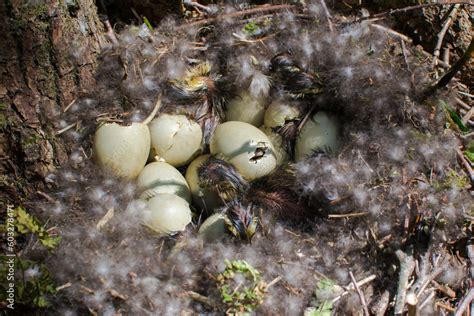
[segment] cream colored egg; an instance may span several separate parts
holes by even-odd
[[[153,120],[149,125],[151,137],[151,147],[155,155],[158,155],[171,165],[176,167],[185,165],[198,155],[201,147],[202,135],[202,131],[199,125],[195,122],[189,119],[184,115],[177,115],[163,114]]]
[[[93,149],[96,163],[101,167],[112,172],[118,176],[124,177],[130,179],[136,178],[144,167],[150,150],[150,133],[147,125],[140,123],[134,123],[129,126],[122,126],[115,123],[101,125],[95,133]]]
[[[305,123],[296,141],[295,150],[295,160],[298,161],[314,151],[319,150],[334,152],[338,151],[340,147],[339,134],[339,124],[337,118],[330,114],[321,111],[316,113],[314,116]]]
[[[275,132],[270,128],[263,125],[259,129],[264,132],[268,137],[272,143],[274,147],[277,166],[279,166],[286,163],[290,160],[290,157],[287,151],[286,152],[286,147],[282,136]]]
[[[149,199],[160,193],[165,193],[176,194],[190,203],[191,203],[191,195],[189,187],[183,175],[175,168],[169,164],[164,162],[154,162],[145,166],[137,178],[137,188],[141,193],[140,198],[145,199]]]
[[[160,193],[151,198],[147,203],[147,208],[143,214],[143,224],[162,235],[173,234],[184,230],[191,221],[191,211],[188,202],[177,195],[166,193]]]
[[[191,193],[194,204],[196,206],[201,210],[205,211],[207,214],[211,213],[216,208],[223,205],[223,203],[216,192],[211,191],[201,187],[199,184],[198,169],[211,155],[203,155],[196,158],[188,167],[186,171],[185,178],[187,180]]]
[[[301,115],[300,110],[294,105],[290,102],[282,100],[276,100],[269,105],[265,113],[264,118],[264,125],[267,127],[274,128],[283,126],[287,120],[288,121],[293,120],[297,118]]]
[[[226,121],[240,121],[245,122],[258,127],[258,126],[262,125],[265,111],[265,108],[267,104],[267,99],[262,97],[256,98],[251,95],[248,90],[243,90],[234,98],[228,103],[226,113]]]
[[[217,240],[225,236],[227,230],[225,224],[224,215],[220,213],[216,213],[207,218],[201,225],[199,229],[198,234],[203,237],[207,241],[212,241]]]
[[[276,166],[276,160],[274,147],[269,138],[260,130],[255,126],[242,122],[233,121],[223,123],[217,127],[210,141],[210,148],[211,154],[222,154],[237,170],[242,176],[248,180],[252,180],[269,174]]]

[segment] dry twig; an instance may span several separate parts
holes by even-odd
[[[419,299],[425,289],[429,283],[435,279],[438,275],[442,273],[444,269],[440,267],[437,267],[433,272],[428,275],[422,284],[420,288],[417,292],[416,294]]]
[[[470,2],[462,1],[457,2],[447,1],[443,1],[445,2],[441,2],[424,4],[417,5],[405,7],[404,8],[394,9],[387,11],[363,17],[360,18],[354,21],[354,23],[358,23],[367,20],[373,20],[385,18],[396,14],[403,13],[410,11],[421,9],[433,6],[435,6],[457,4],[462,5],[460,4],[469,5],[474,5]]]
[[[96,225],[96,228],[100,230],[101,229],[113,218],[114,214],[114,207],[110,208],[102,218]]]
[[[462,118],[461,120],[463,124],[467,124],[474,115],[474,105],[470,110],[466,112],[466,113]]]
[[[455,311],[454,315],[457,316],[462,316],[464,312],[468,307],[474,299],[474,288],[471,288],[470,290],[464,297],[458,305],[458,306]]]
[[[474,53],[474,37],[473,37],[468,48],[459,60],[448,70],[438,82],[437,84],[432,87],[431,86],[428,90],[428,95],[432,94],[437,90],[446,86],[461,68],[467,63]]]
[[[474,188],[474,172],[472,168],[467,160],[464,156],[462,152],[458,149],[456,152],[457,156],[469,177],[471,182],[471,184]]]
[[[370,315],[368,310],[364,295],[360,289],[354,276],[351,270],[349,270],[349,275],[356,290],[360,300],[363,307],[364,313],[365,316],[369,316]]]
[[[160,109],[161,105],[162,96],[160,95],[159,95],[156,102],[154,107],[152,111],[149,115],[142,123],[142,124],[146,124],[145,125],[151,122],[154,118],[159,109]]]
[[[373,23],[369,25],[371,26],[370,27],[377,29],[383,32],[385,32],[389,34],[399,38],[409,43],[412,43],[413,41],[411,38],[405,35],[387,27],[377,24]]]
[[[70,282],[68,282],[60,286],[56,287],[56,292],[58,292],[64,289],[68,288],[72,286],[72,283]]]
[[[455,309],[449,305],[439,302],[436,302],[435,305],[446,310],[451,313],[455,312]]]
[[[189,1],[183,1],[184,6],[185,5],[193,8],[200,13],[202,12],[200,10],[204,11],[206,15],[212,15],[216,12],[210,8],[197,2],[187,0]]]
[[[58,131],[57,132],[57,133],[55,134],[60,135],[72,128],[77,124],[75,123],[73,123],[69,125]]]
[[[436,294],[435,291],[431,291],[424,300],[419,306],[418,310],[421,311],[422,311],[425,306],[434,298]]]
[[[471,109],[471,106],[470,106],[464,102],[460,99],[459,98],[455,98],[456,102],[464,109],[468,111]]]
[[[68,111],[72,105],[74,105],[77,99],[73,99],[64,109],[63,111],[64,113]]]
[[[101,14],[100,19],[104,25],[106,32],[106,34],[109,39],[112,43],[114,45],[118,45],[119,43],[116,36],[114,31],[107,16],[108,15],[102,15]]]
[[[282,278],[283,277],[279,276],[277,277],[265,286],[265,291],[266,291],[271,287],[280,281]]]
[[[354,284],[351,282],[347,287],[346,285],[346,290],[342,293],[333,299],[332,302],[333,304],[340,300],[343,297],[347,295],[351,291],[355,289]],[[366,284],[376,279],[376,275],[372,275],[360,281],[356,282],[357,286],[361,287],[361,286]]]
[[[385,290],[380,297],[380,298],[371,308],[372,313],[377,316],[384,316],[388,307],[390,299],[390,292],[387,290]]]
[[[54,203],[57,201],[51,197],[51,196],[46,193],[39,190],[35,192],[37,193],[37,194],[43,197],[47,200],[52,203]]]
[[[451,63],[450,62],[450,51],[451,45],[449,44],[444,48],[443,53],[443,55],[442,60],[447,64]]]
[[[468,97],[470,98],[474,98],[474,95],[468,93],[463,91],[457,91],[457,93]]]
[[[331,13],[330,15],[329,11],[325,2],[325,0],[320,0],[321,5],[325,14],[328,25],[330,32],[333,32],[334,30],[334,28],[331,20],[332,18]]]
[[[436,289],[437,290],[440,292],[453,299],[456,298],[456,294],[449,286],[440,284],[434,280],[431,281],[431,282]]]
[[[368,212],[360,212],[356,213],[340,214],[330,214],[329,213],[328,218],[344,218],[359,217],[363,216],[368,215]]]
[[[408,59],[407,53],[407,49],[405,44],[405,40],[401,39],[400,40],[401,46],[405,64],[407,68],[407,70],[410,74],[410,79],[412,88],[416,87],[415,86],[414,74],[413,73],[410,66]]]
[[[441,31],[438,33],[437,38],[437,43],[435,49],[433,53],[432,67],[433,69],[436,65],[439,58],[441,46],[446,33],[449,28],[454,20],[460,7],[460,4],[456,4],[452,6],[451,11],[448,16],[442,27]]]
[[[466,248],[467,254],[470,261],[470,269],[471,281],[471,286],[473,286],[473,285],[472,281],[474,281],[474,239],[473,234],[474,224],[474,220],[471,220],[469,232],[468,237],[469,237],[468,242]]]
[[[240,17],[247,15],[262,13],[274,12],[284,10],[288,10],[298,8],[294,5],[263,5],[252,9],[225,14],[218,16],[205,19],[197,21],[184,24],[179,27],[178,30],[183,29],[189,27],[200,27],[212,23],[226,19]]]
[[[370,24],[370,26],[381,31],[383,31],[391,35],[399,38],[404,41],[408,43],[413,43],[413,40],[409,37],[405,35],[387,27],[378,24],[372,23],[374,24]],[[419,50],[419,52],[423,55],[428,58],[432,58],[433,56],[428,52],[424,50]],[[448,68],[451,66],[450,65],[441,60],[437,60],[439,65],[445,67],[443,68]]]
[[[209,306],[215,309],[216,305],[211,299],[196,292],[192,291],[187,291],[186,294],[188,296],[195,301]]]
[[[400,249],[396,251],[396,255],[400,262],[400,270],[398,286],[396,297],[396,301],[394,309],[394,315],[402,315],[403,311],[405,305],[409,279],[414,270],[415,266],[415,261],[413,257],[413,249],[411,246],[407,251],[407,253],[405,253]]]

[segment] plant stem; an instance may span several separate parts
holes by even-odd
[[[441,78],[436,84],[426,89],[421,99],[425,99],[430,96],[434,94],[437,90],[446,86],[456,74],[470,59],[474,54],[474,37],[473,37],[468,48],[462,56]]]

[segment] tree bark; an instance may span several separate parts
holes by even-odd
[[[56,133],[59,129],[57,118],[64,108],[84,92],[92,88],[95,83],[94,75],[97,63],[96,59],[102,46],[107,44],[103,34],[102,25],[97,14],[97,9],[93,0],[60,1],[56,0],[0,0],[0,33],[2,37],[0,44],[0,171],[2,178],[0,186],[0,204],[9,203],[17,204],[33,199],[35,194],[45,186],[45,177],[57,167],[66,161],[68,152],[65,144]]]

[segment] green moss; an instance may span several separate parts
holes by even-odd
[[[254,22],[252,21],[248,23],[243,27],[242,31],[248,35],[252,36],[253,35],[257,34],[260,30],[260,27]]]
[[[411,137],[417,140],[424,141],[426,141],[430,139],[430,135],[422,132],[415,129],[411,129],[410,132],[409,131]]]
[[[20,15],[25,19],[43,19],[41,20],[48,18],[49,14],[48,6],[43,3],[39,3],[41,4],[33,5],[34,4],[23,5],[20,9]]]
[[[37,77],[42,89],[43,94],[47,95],[53,99],[57,94],[56,79],[56,74],[55,74],[51,59],[51,52],[53,49],[49,41],[45,41],[35,50],[35,62],[38,66],[38,73]]]
[[[447,175],[446,179],[444,183],[445,187],[462,189],[463,188],[467,187],[469,184],[469,180],[466,175],[459,174],[454,170],[450,170]]]
[[[4,103],[0,103],[0,130],[2,130],[6,128],[8,124],[8,121],[6,115],[5,116],[6,104]]]
[[[26,148],[32,146],[32,145],[36,145],[39,141],[40,139],[38,135],[32,134],[25,138],[23,138],[21,143],[23,148]]]
[[[435,189],[439,191],[449,189],[462,189],[468,186],[470,182],[467,176],[457,173],[455,170],[451,169],[446,173],[446,176],[443,181],[433,181],[432,185]]]

